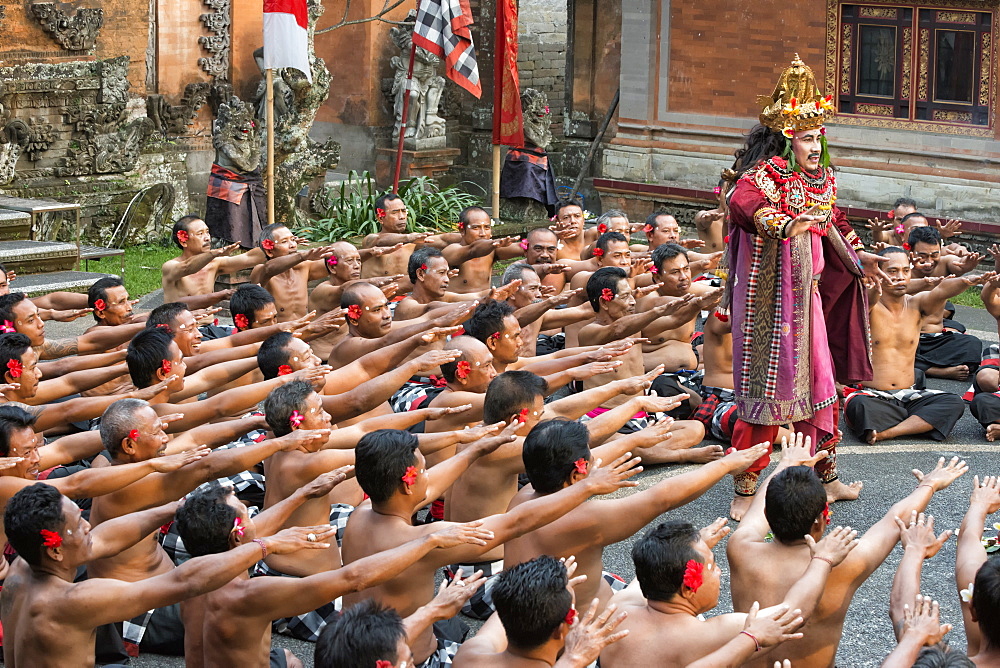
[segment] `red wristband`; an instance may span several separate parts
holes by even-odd
[[[267,555],[266,545],[262,539],[255,538],[251,541],[256,543],[260,546],[262,555],[261,560],[265,559]]]
[[[755,644],[755,652],[761,649],[759,642],[755,636],[745,630],[740,632],[740,633],[745,635],[751,638]]]
[[[833,561],[829,559],[821,556],[813,556],[812,559],[818,559],[827,563],[828,563],[832,570],[834,567]]]

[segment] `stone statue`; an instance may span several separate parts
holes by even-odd
[[[446,123],[438,114],[439,103],[444,89],[445,80],[439,73],[441,58],[422,48],[417,48],[415,55],[407,122],[404,137],[413,149],[445,147]],[[391,58],[390,62],[395,71],[391,92],[393,98],[395,122],[392,139],[397,140],[407,86],[406,80],[412,43],[412,34],[416,19],[416,12],[411,9],[403,25],[391,28],[389,34],[401,53]],[[422,140],[438,138],[430,142]]]
[[[308,0],[308,47],[312,78],[311,85],[303,74],[294,69],[280,69],[273,72],[275,97],[282,96],[282,105],[276,103],[275,124],[275,220],[292,226],[304,222],[305,216],[296,206],[296,196],[310,181],[337,166],[340,156],[340,144],[330,139],[322,144],[308,137],[318,110],[328,97],[331,77],[324,61],[315,55],[314,44],[315,25],[324,10],[320,0]],[[265,118],[258,116],[258,124],[265,142],[267,132]]]
[[[250,105],[233,96],[228,103],[219,104],[218,118],[213,122],[213,144],[216,150],[216,156],[209,178],[205,221],[212,236],[227,243],[238,242],[244,248],[253,248],[262,226],[266,224],[266,196],[259,169],[261,165],[261,133]]]
[[[540,223],[553,214],[558,200],[553,166],[546,151],[552,140],[550,125],[551,115],[546,94],[533,88],[526,88],[521,95],[525,146],[510,149],[505,157],[500,180],[500,196],[506,200],[501,208],[501,216],[507,219],[521,220],[528,224]]]
[[[524,136],[527,143],[545,150],[551,144],[553,137],[550,127],[551,123],[551,114],[546,94],[533,88],[526,88],[521,95]]]
[[[4,106],[0,103],[0,185],[6,185],[14,179],[16,163],[28,145],[30,137],[30,131],[28,127],[23,121],[16,119],[11,119]],[[2,94],[2,84],[0,84],[0,94]]]

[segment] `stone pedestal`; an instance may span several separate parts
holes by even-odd
[[[454,163],[461,152],[458,148],[438,148],[434,149],[410,150],[403,149],[400,177],[401,181],[420,176],[437,178],[445,174]],[[377,151],[375,176],[378,187],[390,187],[394,176],[396,148],[379,148]]]

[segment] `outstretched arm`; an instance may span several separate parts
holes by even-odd
[[[890,600],[889,614],[897,640],[901,639],[903,633],[904,611],[906,607],[913,608],[921,589],[921,576],[923,561],[935,555],[951,534],[950,530],[943,532],[940,537],[936,537],[933,530],[934,518],[914,511],[908,519],[908,524],[898,517],[894,518],[899,531],[904,553],[893,579]]]
[[[980,484],[979,476],[975,476],[970,504],[960,528],[957,544],[955,573],[956,583],[962,602],[961,606],[968,644],[968,655],[976,655],[980,652],[981,636],[979,624],[973,620],[971,612],[971,597],[966,594],[973,592],[973,584],[980,568],[987,562],[987,552],[982,543],[983,529],[989,515],[1000,510],[1000,478],[991,476],[984,478]]]
[[[74,372],[53,379],[40,382],[34,397],[22,400],[27,404],[32,405],[48,404],[60,398],[91,389],[127,374],[128,370],[123,362],[102,368]]]

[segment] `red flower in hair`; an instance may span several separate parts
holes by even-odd
[[[17,331],[14,327],[12,322],[8,320],[4,320],[3,325],[0,329],[3,333],[14,333]]]
[[[518,422],[522,423],[522,424],[526,422],[529,413],[529,409],[525,408],[519,411],[517,418]]]
[[[597,226],[597,229],[599,234],[603,234],[607,232],[608,228],[606,224],[602,223]]]
[[[714,316],[721,322],[728,322],[729,320],[729,316],[728,314],[724,314],[718,311],[714,311]]]
[[[106,302],[102,299],[97,299],[94,303],[94,308],[101,311],[106,310],[107,306],[106,307]]]
[[[902,245],[903,249],[907,251],[911,250],[911,246],[908,242],[904,242]]]
[[[652,266],[651,266],[649,270],[651,274],[658,274],[660,273],[658,268],[654,265]]]
[[[7,367],[9,371],[12,378],[20,378],[22,374],[23,370],[22,364],[20,360],[11,358],[7,363]]]
[[[520,241],[518,245],[521,249],[526,251],[528,248],[528,243],[526,239]]]
[[[137,429],[131,429],[128,434],[128,438],[133,439],[131,440],[136,441],[139,439],[140,435]]]
[[[830,508],[829,503],[827,502],[822,512],[823,520],[829,525],[832,514]]]
[[[249,322],[247,316],[241,313],[239,313],[234,316],[233,320],[235,325],[238,330],[243,330],[249,328]]]
[[[424,262],[420,265],[420,269],[426,272],[427,270],[427,266]]]
[[[361,306],[357,304],[351,304],[347,310],[347,314],[349,318],[356,321],[360,319],[362,312]]]
[[[337,256],[333,255],[331,255],[327,260],[327,265],[331,267],[332,267],[337,265],[339,260],[338,260]]]
[[[696,592],[703,583],[704,564],[693,560],[688,560],[683,577],[683,585]]]
[[[894,227],[894,231],[897,235],[901,235],[905,233],[905,227],[903,224],[899,224]]]
[[[160,532],[163,536],[169,533],[171,527],[174,522],[172,519],[171,521],[165,524],[160,527]]]
[[[608,301],[612,301],[615,297],[614,292],[609,288],[603,288],[601,295],[601,300]]]
[[[725,241],[723,242],[728,244],[730,240],[730,236],[728,235],[726,235],[723,240]]]
[[[161,365],[161,369],[164,375],[170,375],[172,368],[172,362],[169,360],[162,360]]]
[[[62,544],[62,537],[59,533],[44,529],[40,530],[40,534],[43,540],[43,546],[48,548],[51,547],[60,547]]]
[[[287,364],[279,365],[277,372],[279,376],[289,375],[293,373],[293,369]]]
[[[177,235],[177,240],[182,243],[189,241],[189,235],[187,231],[182,229],[183,230],[178,230]]]
[[[386,211],[384,209],[380,208],[376,208],[376,216],[380,218],[385,216],[386,215]]]
[[[304,416],[297,410],[293,410],[289,418],[290,425],[293,427],[299,427],[304,420]]]
[[[499,340],[500,336],[500,332],[495,332],[488,337],[488,338],[495,341]]]
[[[380,660],[382,659],[376,661],[375,668],[393,668],[392,663],[386,660]]]
[[[418,474],[417,468],[413,466],[409,466],[406,470],[404,475],[400,478],[406,485],[411,486],[416,482]]]
[[[575,471],[581,474],[586,475],[588,471],[588,462],[584,458],[580,458],[574,462]]]
[[[470,375],[471,369],[471,364],[467,361],[463,360],[457,362],[455,376],[460,379],[466,379]]]
[[[566,624],[571,626],[575,622],[577,615],[576,609],[571,607],[565,616],[564,621]]]
[[[457,229],[460,230],[464,230],[465,228],[465,223],[460,221],[457,224]]]
[[[275,246],[274,240],[270,239],[262,239],[261,242],[261,247],[266,250],[273,250]]]
[[[653,231],[654,227],[653,225],[649,224],[645,224],[643,228],[643,231],[647,234],[648,234]]]
[[[889,219],[893,219],[895,217],[895,213],[894,210],[889,210],[886,215]]]
[[[604,250],[600,248],[594,248],[592,252],[592,256],[600,258],[604,255]]]

